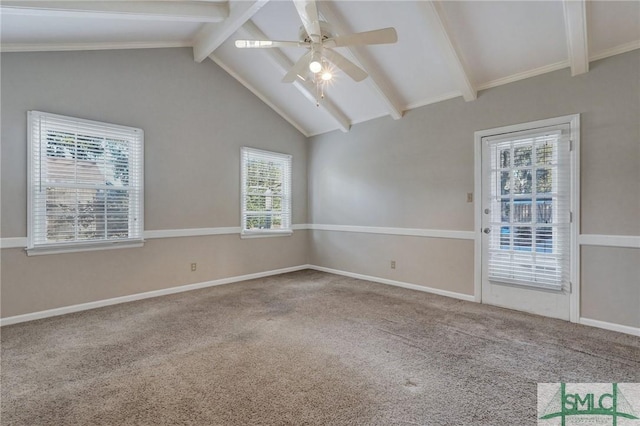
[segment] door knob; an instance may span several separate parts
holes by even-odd
[[[483,231],[485,234],[489,234],[491,231],[491,229],[487,227],[488,228],[484,228]]]

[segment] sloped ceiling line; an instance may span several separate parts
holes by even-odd
[[[448,66],[456,86],[466,101],[471,101],[477,99],[477,90],[473,83],[469,72],[464,63],[462,55],[448,26],[443,8],[439,0],[419,1],[418,6],[422,10],[427,22],[427,26],[437,29],[439,36],[436,40]]]
[[[588,35],[587,28],[587,4],[585,0],[564,0],[563,4],[565,27],[570,66],[572,76],[580,75],[589,71]]]
[[[348,132],[351,125],[350,119],[330,100],[326,98],[319,103],[319,107],[325,110],[334,120],[339,128],[344,132]],[[258,49],[262,52],[282,71],[283,75],[290,70],[293,64],[283,52],[278,48],[270,48],[268,49]],[[316,98],[315,87],[312,82],[296,80],[293,84],[304,96],[312,102],[316,104]],[[240,29],[246,33],[247,38],[262,40],[269,38],[251,21],[247,21]]]
[[[270,0],[237,0],[229,3],[229,17],[219,24],[206,24],[199,30],[194,39],[194,44],[193,49],[195,62],[201,62],[217,49],[221,45],[259,10]]]
[[[396,90],[394,90],[387,77],[383,75],[380,69],[375,62],[367,52],[365,48],[356,46],[346,48],[364,68],[369,73],[369,78],[365,80],[367,85],[380,99],[384,104],[390,115],[395,119],[400,119],[403,114]],[[330,23],[338,35],[349,34],[355,32],[347,26],[344,20],[337,12],[330,2],[322,2],[320,13],[326,21]]]
[[[306,137],[312,136],[295,120],[270,100],[268,96],[267,96],[243,78],[223,61],[213,53],[209,57],[211,60],[223,69],[230,75],[249,90],[256,96],[272,109]]]

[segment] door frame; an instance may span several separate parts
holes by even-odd
[[[578,239],[580,227],[580,114],[574,114],[478,131],[474,132],[474,218],[475,233],[474,246],[474,298],[477,303],[482,303],[482,202],[483,198],[482,183],[482,138],[490,136],[563,124],[570,124],[571,134],[571,153],[570,157],[571,193],[570,207],[572,214],[570,252],[571,259],[570,276],[571,287],[570,300],[570,310],[569,317],[571,322],[578,323],[580,316],[580,255]]]

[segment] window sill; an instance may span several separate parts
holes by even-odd
[[[130,240],[126,241],[113,241],[103,242],[63,244],[56,244],[27,248],[26,251],[28,256],[40,255],[57,254],[71,253],[91,251],[107,250],[125,248],[131,248],[142,247],[144,244],[144,240]]]
[[[291,230],[259,230],[255,231],[242,231],[240,235],[240,239],[263,238],[272,237],[276,237],[291,236],[294,232]]]

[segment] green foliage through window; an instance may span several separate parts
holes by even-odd
[[[112,241],[142,239],[143,131],[137,129],[33,111],[29,113],[32,160],[32,208],[30,212],[33,233],[30,239],[30,247],[62,243]]]
[[[290,173],[291,161],[290,156],[243,148],[243,230],[257,230],[290,229]]]

